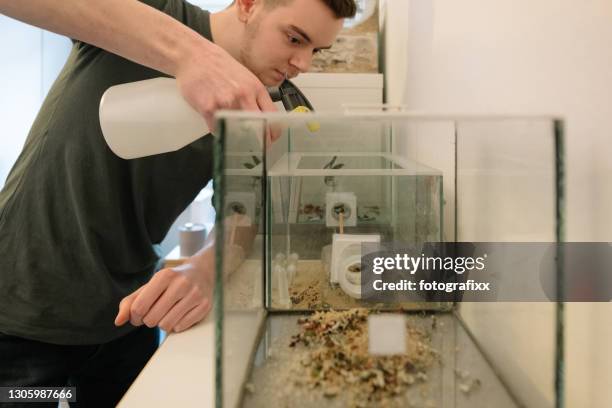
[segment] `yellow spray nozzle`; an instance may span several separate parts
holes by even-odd
[[[307,122],[307,127],[311,133],[319,132],[320,128],[320,123],[315,121],[309,121],[311,122]],[[306,113],[310,112],[310,110],[307,106],[300,105],[292,110],[292,112],[301,113]]]

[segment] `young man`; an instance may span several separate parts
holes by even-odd
[[[181,0],[106,0],[102,3],[83,0],[0,0],[0,12],[73,38],[73,51],[35,120],[23,150],[0,193],[0,381],[0,386],[77,386],[78,407],[114,406],[157,346],[156,327],[175,332],[185,330],[204,318],[212,304],[213,248],[209,245],[180,268],[161,270],[153,275],[158,259],[155,247],[164,237],[173,222],[212,176],[212,138],[205,137],[176,152],[128,161],[116,157],[104,143],[98,119],[98,105],[103,92],[113,85],[167,75],[176,77],[183,97],[211,123],[215,110],[225,108],[265,111],[275,110],[265,88],[308,69],[313,53],[331,46],[345,18],[355,14],[354,0],[236,0],[227,10],[211,15]]]

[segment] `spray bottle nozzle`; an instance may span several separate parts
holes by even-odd
[[[274,102],[281,101],[287,112],[291,112],[300,106],[305,106],[311,111],[315,110],[309,101],[299,89],[299,88],[286,78],[278,87],[267,88],[270,96]]]
[[[313,106],[296,85],[286,78],[278,87],[272,87],[267,89],[271,97],[274,102],[281,101],[284,107],[287,112],[301,112],[305,113],[314,111]],[[306,124],[311,133],[319,132],[320,127],[320,123],[311,121]]]

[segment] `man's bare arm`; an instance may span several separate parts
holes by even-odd
[[[108,0],[102,1],[80,0],[0,0],[0,13],[50,31],[89,43],[133,61],[176,77],[183,96],[194,108],[204,116],[212,129],[214,112],[219,109],[238,109],[270,111],[276,110],[263,85],[254,75],[223,50],[188,27],[164,13],[136,0]]]
[[[200,48],[211,53],[211,43],[186,26],[167,15],[145,4],[135,0],[111,0],[99,1],[63,0],[59,2],[55,0],[0,0],[0,12],[14,18],[50,31],[86,42],[173,76],[177,73],[180,61],[184,60],[194,48]]]

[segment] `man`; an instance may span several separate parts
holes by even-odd
[[[236,0],[227,10],[211,15],[181,0],[107,0],[98,3],[85,0],[0,0],[0,12],[73,38],[73,51],[35,119],[23,150],[0,193],[0,386],[77,386],[78,407],[114,406],[157,346],[156,326],[170,332],[181,332],[203,319],[212,304],[213,246],[207,246],[183,266],[153,273],[159,259],[155,249],[173,222],[212,176],[212,137],[203,138],[176,152],[129,161],[116,157],[103,142],[98,119],[98,106],[102,93],[112,85],[167,75],[176,77],[184,98],[206,118],[211,129],[215,109],[228,108],[261,111],[275,110],[265,88],[308,69],[313,53],[331,46],[345,18],[355,14],[354,0]]]

